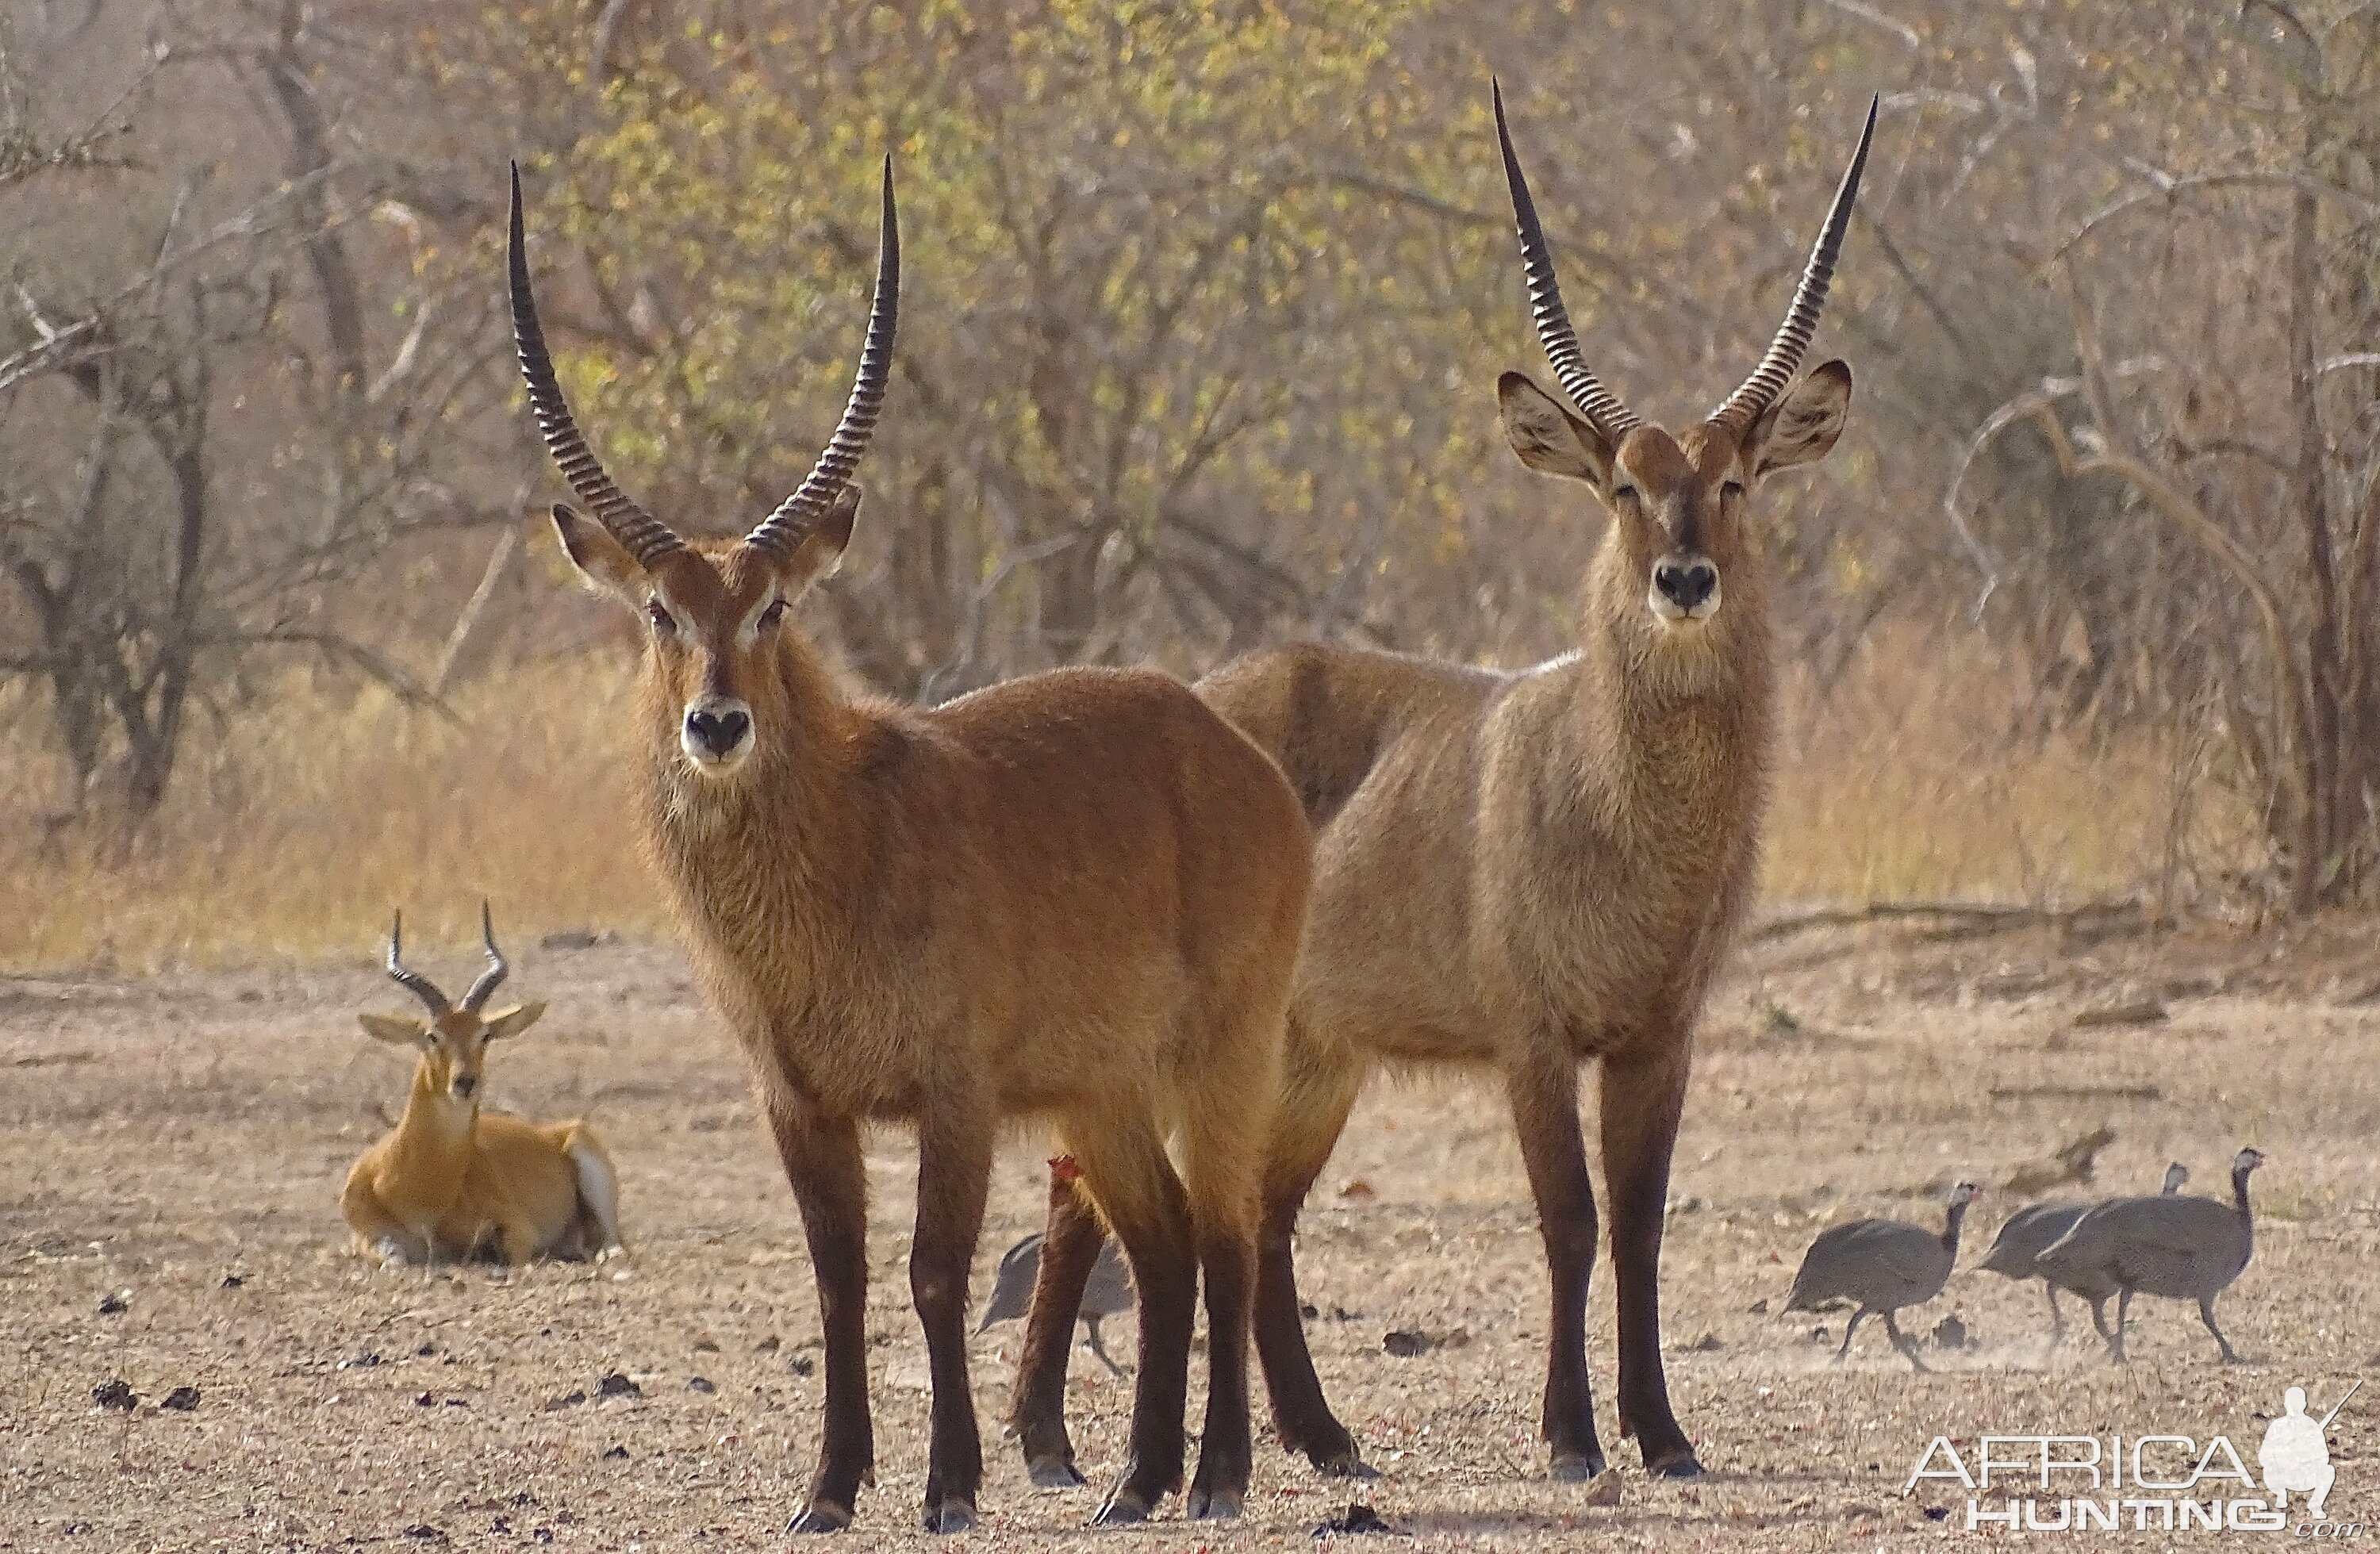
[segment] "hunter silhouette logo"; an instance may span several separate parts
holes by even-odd
[[[2269,1424],[2257,1456],[2275,1510],[2284,1510],[2290,1493],[2306,1494],[2304,1512],[2318,1522],[2325,1518],[2325,1500],[2337,1475],[2330,1463],[2325,1430],[2362,1385],[2360,1378],[2319,1421],[2307,1415],[2305,1389],[2292,1386],[2285,1392],[2285,1412]]]

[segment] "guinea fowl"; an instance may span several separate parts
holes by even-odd
[[[2017,1211],[2003,1225],[1980,1268],[2019,1281],[2042,1277],[2053,1321],[2051,1348],[2062,1341],[2065,1323],[2056,1295],[2061,1286],[2090,1303],[2095,1329],[2106,1338],[2108,1330],[2104,1315],[2105,1300],[2118,1292],[2114,1284],[2087,1274],[2069,1284],[2052,1279],[2037,1265],[2042,1252],[2063,1237],[2095,1205],[2091,1203],[2053,1203],[2030,1206]],[[2186,1166],[2173,1161],[2167,1169],[2160,1194],[2175,1195],[2189,1176]]]
[[[1866,1219],[1829,1228],[1814,1241],[1804,1257],[1784,1310],[1816,1311],[1825,1301],[1841,1297],[1857,1303],[1835,1361],[1844,1360],[1859,1322],[1872,1313],[1881,1314],[1890,1341],[1918,1372],[1926,1370],[1912,1342],[1900,1332],[1894,1319],[1896,1310],[1929,1300],[1940,1292],[1954,1266],[1961,1224],[1967,1207],[1982,1191],[1974,1183],[1961,1181],[1949,1196],[1945,1226],[1938,1234],[1913,1224],[1881,1219]]]
[[[1104,1317],[1133,1310],[1135,1296],[1116,1240],[1110,1238],[1102,1246],[1084,1291],[1079,1316],[1087,1329],[1086,1345],[1114,1375],[1125,1374],[1104,1347],[1099,1324]],[[1036,1232],[1014,1244],[1002,1256],[978,1330],[1027,1315],[1038,1271],[1043,1234]]]
[[[2116,1198],[2089,1209],[2066,1234],[2039,1254],[2038,1266],[2045,1276],[2071,1290],[2085,1281],[2105,1282],[2119,1293],[2118,1317],[2107,1338],[2111,1358],[2124,1362],[2123,1336],[2131,1300],[2138,1293],[2196,1301],[2203,1322],[2216,1341],[2225,1364],[2240,1361],[2214,1317],[2213,1300],[2244,1270],[2252,1252],[2252,1216],[2247,1192],[2249,1175],[2265,1158],[2250,1147],[2240,1151],[2232,1165],[2233,1202],[2186,1196]]]

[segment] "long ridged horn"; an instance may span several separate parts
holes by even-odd
[[[879,257],[870,313],[855,382],[841,419],[828,444],[795,492],[747,535],[746,542],[782,557],[789,556],[810,525],[824,515],[848,483],[867,448],[880,415],[890,371],[898,309],[900,245],[891,156],[883,163]]]
[[[444,1016],[453,1006],[440,989],[425,976],[406,967],[401,961],[401,910],[394,915],[385,965],[388,977],[416,995],[430,1009],[433,1016]]]
[[[482,908],[483,944],[488,964],[463,998],[461,1008],[477,1014],[508,974],[508,965],[497,946],[492,934],[492,918],[489,903],[483,898]]]
[[[1855,152],[1840,184],[1784,321],[1760,363],[1740,387],[1709,417],[1710,423],[1742,432],[1775,402],[1798,370],[1817,326],[1854,204],[1877,117],[1877,99],[1873,97]]]
[[[1545,355],[1574,405],[1607,441],[1615,444],[1640,421],[1620,398],[1599,382],[1587,367],[1560,295],[1558,281],[1532,198],[1511,139],[1499,83],[1490,79],[1500,145],[1514,212],[1533,314]]]
[[[510,306],[519,363],[541,437],[566,480],[602,526],[641,566],[649,567],[659,558],[684,548],[681,539],[622,492],[604,470],[575,422],[558,382],[536,308],[528,261],[520,176],[516,163],[512,165],[508,266]]]

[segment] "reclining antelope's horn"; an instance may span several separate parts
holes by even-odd
[[[1576,407],[1608,442],[1615,444],[1640,422],[1636,416],[1588,370],[1560,294],[1553,265],[1526,181],[1510,137],[1499,82],[1490,81],[1500,151],[1515,215],[1533,313],[1545,355]]]
[[[406,967],[401,961],[401,910],[394,915],[386,961],[386,972],[391,978],[413,993],[428,1007],[434,1017],[446,1015],[453,1007],[445,996],[427,977]]]
[[[506,977],[508,966],[493,938],[489,903],[483,898],[482,908],[483,944],[488,964],[465,995],[461,1008],[477,1014]]]
[[[1856,197],[1877,118],[1877,100],[1873,97],[1854,155],[1841,180],[1780,328],[1759,364],[1739,388],[1709,417],[1710,423],[1742,432],[1773,404],[1798,370],[1819,321]]]
[[[889,376],[897,315],[900,260],[899,234],[890,155],[883,164],[879,258],[871,310],[855,382],[842,417],[825,450],[794,493],[747,535],[746,542],[780,556],[788,556],[813,522],[825,516],[849,481],[868,446],[880,410]]]
[[[641,566],[649,567],[662,556],[685,548],[678,536],[629,498],[609,477],[575,422],[559,384],[538,316],[528,261],[520,177],[516,163],[512,166],[508,253],[508,291],[518,359],[540,434],[564,476],[592,514]]]

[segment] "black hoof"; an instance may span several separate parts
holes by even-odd
[[[1244,1490],[1224,1487],[1210,1488],[1193,1487],[1185,1505],[1185,1519],[1196,1521],[1231,1521],[1239,1519],[1243,1512],[1245,1498]]]
[[[1706,1470],[1689,1448],[1646,1463],[1646,1471],[1649,1476],[1657,1478],[1685,1479],[1704,1476]]]
[[[1138,1524],[1148,1522],[1152,1509],[1136,1496],[1120,1488],[1108,1498],[1093,1516],[1091,1524],[1095,1526],[1112,1526]]]
[[[1071,1460],[1062,1458],[1045,1458],[1028,1463],[1028,1475],[1032,1485],[1041,1488],[1065,1488],[1082,1487],[1088,1481]]]
[[[1336,1455],[1314,1459],[1314,1467],[1325,1478],[1361,1481],[1373,1481],[1381,1478],[1380,1472],[1363,1461],[1355,1448],[1351,1446]]]
[[[978,1519],[975,1508],[967,1502],[960,1499],[952,1499],[944,1502],[939,1509],[929,1506],[926,1510],[923,1520],[924,1530],[930,1534],[950,1534],[966,1532],[976,1527]]]
[[[848,1527],[852,1519],[852,1511],[820,1500],[815,1501],[790,1519],[784,1530],[787,1535],[822,1534],[839,1532]]]
[[[1607,1464],[1603,1453],[1597,1450],[1584,1453],[1557,1453],[1550,1465],[1550,1475],[1555,1482],[1584,1483],[1591,1480],[1603,1472]]]

